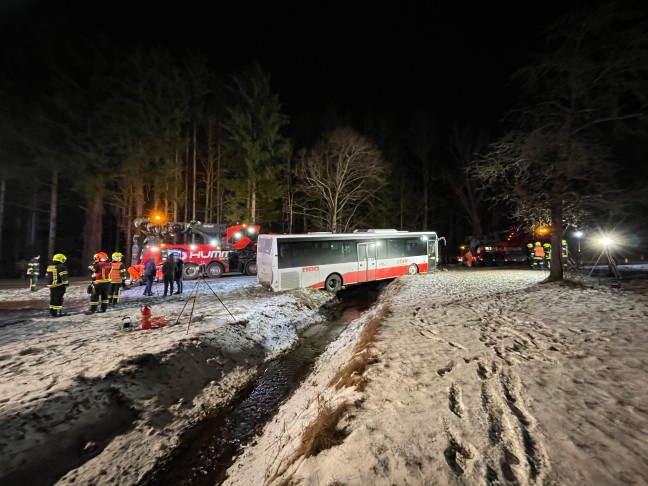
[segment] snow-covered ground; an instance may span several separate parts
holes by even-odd
[[[648,280],[629,280],[616,289],[592,279],[589,286],[562,284],[536,284],[543,276],[532,271],[489,270],[441,272],[430,275],[403,278],[391,285],[379,306],[389,312],[376,337],[360,386],[339,386],[344,366],[359,354],[357,342],[363,327],[381,312],[379,308],[355,321],[321,359],[314,373],[230,469],[226,484],[375,485],[493,485],[504,484],[607,485],[648,484]],[[314,446],[313,435],[322,428],[323,417],[332,417],[336,429],[320,432],[325,445]]]
[[[648,484],[648,352],[648,279],[625,279],[618,290],[593,278],[577,284],[539,284],[543,272],[501,269],[457,270],[401,278],[389,286],[375,307],[354,320],[319,359],[314,371],[229,469],[226,484],[246,485],[281,484],[327,485],[404,484]],[[6,290],[0,292],[0,391],[0,484],[48,484],[29,482],[30,476],[64,484],[135,484],[178,444],[178,434],[230,400],[254,373],[256,366],[294,344],[298,331],[323,318],[319,308],[332,296],[320,291],[273,293],[258,286],[253,278],[223,278],[210,284],[234,318],[203,283],[189,328],[190,303],[175,324],[193,284],[187,282],[184,296],[142,298],[142,287],[125,292],[123,306],[99,315],[76,314],[55,320],[46,317],[46,291]],[[123,316],[138,324],[141,304],[151,303],[154,316],[167,318],[170,325],[149,331],[121,331]],[[80,286],[66,295],[66,307],[79,310],[88,297]]]

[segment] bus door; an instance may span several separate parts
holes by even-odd
[[[428,272],[431,272],[436,269],[437,265],[437,239],[435,238],[433,239],[428,239],[427,246],[428,244]]]
[[[376,269],[377,265],[376,252],[376,246],[375,242],[370,242],[366,243],[358,243],[357,247],[358,251],[358,283],[376,280]]]

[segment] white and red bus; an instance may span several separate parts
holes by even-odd
[[[317,233],[293,235],[260,235],[257,244],[257,277],[260,284],[270,287],[276,291],[298,288],[322,288],[329,291],[335,291],[344,286],[377,280],[394,278],[407,274],[427,273],[437,269],[438,240],[436,232],[408,232],[393,230],[370,230],[359,232],[352,233]]]

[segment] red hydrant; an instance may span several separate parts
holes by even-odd
[[[148,305],[144,305],[141,309],[141,326],[142,330],[147,330],[151,329],[151,307]]]

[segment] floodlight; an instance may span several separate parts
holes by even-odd
[[[217,246],[218,244],[218,240],[216,239],[211,239],[210,241],[209,239],[209,244],[213,246]]]
[[[608,249],[612,247],[617,246],[619,242],[618,238],[613,235],[609,234],[605,234],[600,236],[597,240],[598,244],[604,248],[604,249]]]

